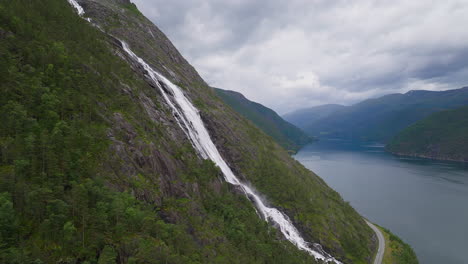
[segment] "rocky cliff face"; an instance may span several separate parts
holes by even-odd
[[[136,9],[134,5],[126,1],[102,0],[79,0],[87,15],[109,35],[127,42],[138,55],[143,58],[154,68],[182,88],[187,95],[201,112],[202,117],[222,155],[233,169],[244,181],[252,183],[275,206],[284,210],[298,226],[308,240],[320,243],[329,251],[349,263],[361,263],[370,261],[375,244],[373,234],[358,214],[319,178],[289,157],[288,153],[224,104],[205,83],[195,70],[180,54],[165,35]],[[110,149],[110,157],[105,166],[115,173],[110,183],[120,190],[130,190],[140,199],[162,206],[167,197],[192,198],[202,195],[197,191],[200,187],[198,183],[187,181],[181,177],[189,164],[196,164],[200,162],[187,139],[172,116],[157,90],[148,88],[137,90],[130,86],[121,84],[122,92],[128,94],[141,110],[141,116],[128,117],[115,113],[109,121],[113,124],[108,134],[112,142]],[[137,74],[144,78],[143,71],[123,54],[117,42],[109,38],[113,51],[129,63]],[[130,183],[138,175],[144,175],[145,181],[155,182],[156,189],[136,188]],[[209,182],[213,191],[221,189],[223,184],[220,177]],[[166,217],[173,222],[180,221],[180,216],[173,214]],[[194,214],[198,209],[192,208]]]

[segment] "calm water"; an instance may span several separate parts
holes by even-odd
[[[374,222],[389,229],[411,245],[415,250],[421,264],[453,264],[468,263],[468,164],[433,161],[420,159],[396,157],[383,151],[383,145],[340,141],[324,140],[304,147],[295,157],[300,162],[323,178],[330,186],[336,190],[358,211],[364,216]]]

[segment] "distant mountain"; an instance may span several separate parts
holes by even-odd
[[[344,107],[325,117],[317,120],[313,118],[299,126],[310,135],[319,135],[323,137],[335,137],[362,140],[369,140],[386,142],[403,129],[435,112],[446,110],[454,109],[468,104],[468,87],[464,88],[444,91],[426,91],[422,90],[414,91],[410,91],[404,94],[392,94],[374,99],[369,99],[355,105]]]
[[[424,119],[410,126],[397,135],[393,139],[385,148],[389,151],[401,155],[416,156],[444,160],[452,160],[468,162],[468,106],[457,109],[439,112],[435,113]]]
[[[305,132],[281,118],[275,111],[260,104],[249,100],[240,93],[233,91],[225,90],[217,88],[214,88],[219,97],[227,104],[229,105],[237,112],[254,123],[258,127],[274,139],[282,146],[288,150],[296,151],[302,146],[312,141],[312,137],[308,136]]]
[[[287,121],[296,126],[303,129],[306,128],[306,125],[314,122],[321,119],[325,118],[339,110],[345,108],[345,106],[337,104],[325,104],[327,105],[322,105],[299,110],[283,115],[283,118]]]

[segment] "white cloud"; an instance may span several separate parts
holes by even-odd
[[[161,28],[208,82],[217,87],[240,91],[249,98],[264,104],[282,113],[298,108],[327,103],[340,103],[347,104],[392,92],[402,92],[411,89],[427,89],[436,90],[460,87],[468,81],[468,42],[468,31],[464,29],[468,22],[468,0],[429,1],[425,0],[414,1],[398,0],[393,1],[375,0],[338,1],[318,0],[293,0],[289,1],[275,0],[256,1],[250,0],[173,0],[169,2],[161,0],[134,0],[141,10]]]

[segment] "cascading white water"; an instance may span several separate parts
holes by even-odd
[[[198,111],[184,95],[181,89],[166,78],[154,70],[142,59],[135,54],[124,41],[122,42],[123,50],[133,59],[141,65],[149,77],[157,86],[160,90],[165,100],[172,110],[178,122],[181,127],[189,137],[193,145],[203,158],[212,160],[222,171],[227,182],[240,187],[245,193],[249,197],[254,200],[257,209],[267,221],[272,222],[280,229],[283,235],[300,249],[306,251],[318,259],[339,262],[333,258],[327,257],[318,252],[311,249],[290,221],[285,215],[275,208],[267,207],[257,194],[248,186],[239,181],[220,154],[213,142],[208,132],[203,123]],[[167,90],[171,91],[168,94]],[[161,86],[164,85],[166,89]]]
[[[91,20],[92,19],[88,18],[83,17],[84,13],[85,13],[84,10],[81,5],[80,6],[76,0],[68,0],[68,1],[70,4],[71,5],[75,8],[79,16],[80,16],[86,20],[86,21],[91,22]]]
[[[291,222],[286,215],[275,208],[267,207],[258,194],[251,188],[239,180],[232,171],[220,154],[217,148],[214,144],[200,116],[199,112],[185,96],[182,89],[154,70],[141,58],[136,55],[125,42],[121,41],[123,49],[133,60],[139,63],[147,75],[160,90],[166,102],[172,110],[173,114],[182,130],[186,133],[194,147],[203,158],[212,160],[221,170],[227,182],[240,187],[248,197],[253,200],[258,211],[264,217],[266,221],[271,222],[280,229],[282,233],[286,238],[300,249],[305,251],[316,258],[328,262],[342,263],[322,251],[321,253],[311,248]],[[77,10],[79,15],[83,15],[85,10],[74,0],[68,0]]]
[[[84,13],[84,9],[74,0],[68,0],[69,3],[76,9],[79,16],[82,16]]]

